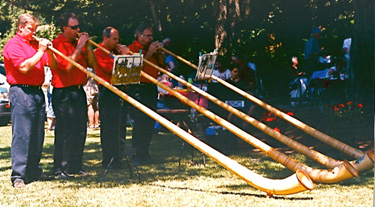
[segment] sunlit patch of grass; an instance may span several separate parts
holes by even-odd
[[[147,207],[285,207],[355,207],[360,206],[369,207],[373,206],[374,172],[370,170],[359,177],[334,184],[316,184],[315,189],[288,196],[274,196],[270,198],[263,192],[256,189],[211,159],[185,143],[181,160],[179,165],[180,156],[183,140],[172,133],[154,134],[150,149],[150,153],[154,160],[154,163],[138,166],[136,170],[133,165],[122,170],[109,170],[100,185],[104,170],[101,166],[102,153],[100,143],[100,130],[88,130],[83,162],[86,170],[90,175],[77,177],[71,180],[58,180],[42,182],[34,182],[27,185],[25,189],[14,189],[11,185],[10,179],[11,171],[10,148],[11,138],[11,126],[0,127],[0,191],[2,195],[0,202],[2,206],[67,207],[134,207],[138,206]],[[229,157],[260,175],[272,179],[282,179],[294,173],[263,153],[248,146],[240,146],[236,152]],[[51,172],[53,164],[54,133],[47,130],[41,164],[47,174]],[[321,167],[301,154],[293,152],[286,154],[301,163],[306,163],[313,167]],[[128,134],[126,141],[127,148],[131,149],[131,135]],[[137,170],[141,181],[137,180]],[[126,156],[122,160],[126,164]]]

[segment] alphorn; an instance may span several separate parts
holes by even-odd
[[[240,118],[251,124],[269,135],[275,138],[279,141],[296,150],[321,164],[329,168],[333,168],[340,165],[343,161],[333,159],[307,147],[274,130],[261,122],[260,122],[246,114],[221,101],[215,97],[211,95],[197,87],[189,83],[170,72],[166,70],[155,65],[156,68],[167,75],[195,91],[201,95],[207,98],[211,101],[234,114]],[[357,171],[359,173],[369,170],[373,168],[374,158],[373,154],[371,154],[371,151],[367,151],[362,157],[355,161],[350,161]]]
[[[348,145],[309,126],[293,117],[292,117],[281,111],[262,101],[254,96],[251,95],[229,83],[221,79],[216,76],[212,75],[211,78],[246,98],[262,107],[299,128],[305,132],[316,138],[346,154],[356,159],[360,159],[365,155],[363,152]],[[197,70],[197,66],[179,56],[164,48],[161,49],[170,54],[186,64]]]
[[[296,161],[282,153],[276,150],[247,133],[237,127],[229,122],[223,119],[204,108],[198,105],[189,99],[165,85],[158,81],[152,77],[145,73],[141,72],[141,75],[156,84],[160,87],[164,89],[185,103],[194,108],[212,120],[221,125],[225,127],[230,131],[244,140],[250,144],[264,152],[272,158],[285,166],[291,170],[295,172],[298,170],[302,170],[308,174],[312,180],[316,182],[327,183],[333,183],[348,179],[354,177],[358,177],[358,173],[350,162],[344,161],[332,170],[320,170],[311,168]],[[144,58],[144,62],[161,71],[165,70],[156,65],[145,59]],[[108,55],[111,55],[106,51]]]
[[[286,195],[295,194],[304,191],[314,189],[314,184],[307,174],[302,171],[298,171],[287,178],[281,179],[271,179],[265,178],[259,175],[233,160],[214,149],[171,122],[146,106],[140,103],[103,79],[99,77],[82,66],[69,58],[56,49],[49,45],[48,48],[88,75],[119,96],[161,124],[194,147],[211,158],[230,171],[245,181],[250,185],[262,191],[266,192],[268,196],[273,195]],[[36,40],[40,39],[34,36]]]
[[[355,169],[353,165],[349,162],[345,160],[339,165],[331,170],[324,170],[311,168],[306,165],[302,164],[295,160],[280,152],[261,141],[224,119],[215,114],[201,106],[169,87],[145,73],[141,72],[141,75],[156,84],[160,87],[167,91],[180,100],[191,107],[194,108],[207,117],[224,127],[228,130],[253,146],[259,149],[272,158],[276,161],[282,164],[289,169],[295,172],[298,170],[301,170],[307,174],[314,182],[325,183],[334,183],[342,181],[354,177],[358,177],[358,173]],[[144,59],[144,62],[158,69],[161,68],[147,60]]]

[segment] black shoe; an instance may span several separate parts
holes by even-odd
[[[34,181],[50,181],[55,180],[55,177],[51,176],[48,176],[44,174],[40,174],[38,178],[37,176],[36,180],[35,178]]]
[[[85,176],[90,175],[88,173],[83,170],[78,170],[80,171],[73,171],[69,173],[75,175]]]
[[[144,164],[144,160],[140,157],[138,156],[134,156],[132,160],[132,161],[135,166],[139,166],[143,164]]]
[[[75,177],[71,175],[64,171],[58,171],[55,173],[55,177],[56,176],[60,179],[71,179]]]

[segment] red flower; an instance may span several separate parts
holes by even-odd
[[[334,111],[340,111],[340,109],[339,108],[335,106],[334,109]]]
[[[276,127],[273,129],[278,132],[280,132],[280,129]]]
[[[337,106],[341,107],[345,107],[345,105],[344,104],[340,104]]]
[[[266,122],[271,122],[275,120],[277,118],[268,118],[267,117]]]
[[[287,112],[287,115],[292,116],[293,116],[295,115],[291,112]]]
[[[348,101],[347,104],[348,105],[352,105],[352,101]]]
[[[363,108],[363,104],[359,103],[361,104],[358,104],[358,107]]]

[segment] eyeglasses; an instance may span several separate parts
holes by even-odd
[[[153,34],[144,35],[142,34],[140,35],[148,37],[153,37]]]
[[[72,26],[67,26],[65,27],[69,27],[74,30],[78,29],[80,26],[79,25],[76,25]]]

